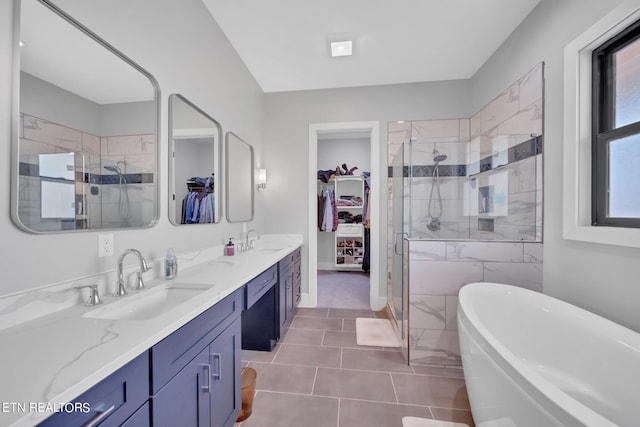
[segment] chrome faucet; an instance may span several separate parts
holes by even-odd
[[[89,298],[86,302],[85,306],[93,306],[101,304],[102,302],[99,296],[98,289],[98,285],[96,284],[91,284],[93,285],[88,285],[76,286],[75,289],[89,288],[90,290],[90,294]]]
[[[258,232],[254,229],[250,229],[246,234],[245,239],[245,243],[244,247],[246,251],[253,248],[253,241],[249,240],[250,235],[252,232],[255,233],[257,240],[260,240],[260,236]]]
[[[142,276],[142,273],[149,271],[152,268],[148,266],[146,261],[141,252],[135,249],[127,249],[119,256],[117,266],[118,281],[117,286],[117,290],[114,296],[118,297],[127,294],[123,274],[123,260],[127,254],[131,253],[135,255],[139,258],[140,264],[140,270],[137,274],[137,283],[134,289],[137,290],[144,288],[144,284]]]

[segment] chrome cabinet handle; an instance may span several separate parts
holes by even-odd
[[[211,393],[211,368],[210,364],[204,364],[200,366],[202,366],[205,368],[206,372],[207,384],[202,386],[202,389],[209,393]]]
[[[214,359],[217,359],[217,373],[213,375],[212,374],[212,378],[217,380],[221,380],[221,354],[214,353],[212,355]]]
[[[85,423],[83,427],[94,427],[110,414],[115,408],[115,404],[113,404],[103,412],[99,412],[91,419],[86,423]]]

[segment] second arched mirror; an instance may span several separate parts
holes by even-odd
[[[172,94],[169,99],[169,170],[169,219],[175,225],[218,223],[221,219],[220,177],[221,147],[222,129],[218,122],[180,94]]]
[[[226,162],[225,168],[226,172],[226,217],[228,222],[245,222],[253,220],[254,214],[254,151],[252,146],[231,132],[227,132],[225,144]]]

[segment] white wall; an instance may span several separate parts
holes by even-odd
[[[544,0],[515,31],[473,78],[473,104],[476,109],[492,99],[504,87],[529,69],[539,61],[545,61],[544,198],[544,292],[583,307],[640,331],[640,312],[637,307],[640,302],[640,250],[629,248],[564,240],[562,236],[563,120],[563,50],[564,46],[619,4],[619,0],[602,1],[598,0]]]
[[[305,244],[308,243],[307,224],[310,213],[317,206],[307,206],[307,191],[309,179],[315,179],[316,172],[307,169],[309,124],[360,121],[380,121],[380,176],[372,177],[373,185],[380,186],[382,196],[380,218],[380,244],[379,259],[371,259],[372,268],[378,268],[380,280],[386,283],[387,272],[386,257],[387,240],[386,236],[387,150],[386,138],[388,121],[466,117],[471,115],[468,107],[470,81],[448,81],[443,82],[422,83],[368,87],[273,93],[266,94],[266,107],[264,141],[269,148],[265,155],[265,166],[269,171],[269,181],[265,196],[265,214],[268,219],[266,226],[267,231],[275,233],[303,233]],[[308,291],[306,248],[303,248],[303,293]],[[380,286],[380,296],[386,298],[386,286]]]
[[[158,224],[149,229],[114,231],[115,255],[130,247],[140,249],[149,259],[162,258],[170,245],[179,253],[222,243],[224,237],[239,236],[242,224],[223,223],[218,225],[195,227],[175,227],[169,223],[167,212],[168,201],[167,166],[168,95],[175,92],[182,94],[221,123],[224,131],[231,130],[255,146],[258,163],[262,159],[264,100],[263,93],[200,0],[140,0],[133,2],[126,0],[87,2],[83,0],[56,0],[59,6],[131,58],[156,77],[162,92],[159,148],[161,152],[159,182],[160,186],[160,218]],[[0,269],[2,276],[0,283],[0,295],[11,293],[116,268],[116,257],[97,258],[97,232],[82,232],[74,234],[46,235],[29,234],[17,228],[10,219],[10,174],[11,142],[12,49],[13,13],[12,2],[3,0],[0,5],[0,157],[4,163],[1,169],[0,226]],[[256,201],[256,219],[250,227],[264,231],[262,200],[259,194]]]

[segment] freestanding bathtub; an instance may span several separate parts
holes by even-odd
[[[478,427],[507,426],[527,427],[570,426],[640,426],[640,334],[582,309],[549,296],[513,286],[491,283],[474,283],[463,287],[460,292],[457,318],[464,374],[474,421]]]

